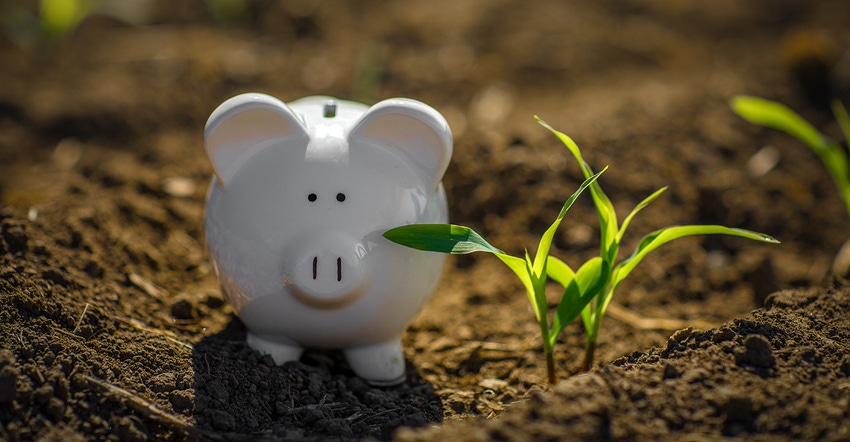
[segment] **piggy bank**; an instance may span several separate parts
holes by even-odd
[[[248,346],[272,357],[279,364],[298,359],[304,348],[341,349],[354,372],[374,385],[393,385],[406,379],[400,338],[404,329],[435,290],[444,262],[444,254],[419,252],[387,241],[381,234],[392,227],[416,223],[447,223],[447,203],[441,181],[452,154],[452,138],[447,122],[434,108],[410,99],[389,99],[371,106],[324,97],[307,97],[287,104],[266,94],[248,93],[227,100],[212,113],[205,126],[205,148],[215,172],[208,194],[205,216],[205,235],[208,254],[225,296],[246,326]]]

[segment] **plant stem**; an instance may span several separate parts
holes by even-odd
[[[588,372],[591,368],[593,366],[593,362],[596,345],[596,340],[592,341],[587,341],[585,349],[585,353],[584,358],[582,365],[581,372]]]
[[[547,372],[548,382],[553,385],[557,382],[557,376],[556,378],[554,359],[553,352],[550,351],[545,353],[546,357]]]

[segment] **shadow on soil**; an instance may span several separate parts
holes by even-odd
[[[194,383],[194,413],[199,429],[216,431],[216,437],[230,440],[263,436],[284,440],[314,439],[318,440],[357,439],[369,437],[387,441],[398,426],[418,427],[441,421],[443,416],[441,400],[430,384],[422,380],[416,369],[408,362],[408,380],[404,384],[389,388],[372,387],[364,380],[354,375],[339,352],[307,350],[300,361],[277,366],[270,356],[262,356],[245,344],[246,329],[240,320],[234,317],[223,331],[205,338],[196,345],[193,353]]]

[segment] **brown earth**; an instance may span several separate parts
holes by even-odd
[[[203,1],[150,2],[152,9],[132,24],[106,16],[91,16],[72,33],[50,43],[27,46],[7,31],[0,47],[0,439],[81,440],[89,439],[350,440],[366,437],[404,440],[713,439],[846,440],[850,437],[850,289],[830,269],[850,227],[836,190],[816,156],[787,136],[746,124],[729,111],[728,100],[737,93],[760,95],[789,103],[833,137],[840,135],[825,106],[829,96],[848,97],[850,8],[844,1],[721,0],[710,4],[661,1],[437,1],[429,2],[251,2],[245,15],[233,21],[214,19]],[[396,95],[424,100],[445,114],[455,133],[455,154],[445,180],[453,222],[473,227],[495,245],[515,255],[531,248],[580,181],[578,168],[558,142],[531,118],[536,114],[577,140],[594,169],[611,166],[600,181],[621,215],[662,185],[670,190],[634,220],[623,250],[631,250],[645,233],[670,224],[717,223],[766,232],[783,241],[778,247],[725,237],[685,238],[657,250],[619,289],[601,335],[594,371],[578,376],[584,339],[580,323],[566,328],[555,349],[561,383],[548,387],[536,322],[518,281],[490,256],[451,257],[437,292],[404,336],[410,381],[395,388],[374,388],[354,376],[338,353],[311,351],[299,362],[278,367],[244,345],[245,328],[223,300],[204,254],[202,215],[211,169],[202,149],[201,131],[208,114],[224,99],[245,91],[264,91],[288,101],[314,93],[372,102]],[[576,266],[598,253],[598,222],[586,195],[570,211],[556,238],[553,254]]]

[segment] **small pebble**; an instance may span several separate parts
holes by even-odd
[[[484,379],[479,382],[479,386],[484,387],[482,388],[489,389],[495,391],[500,391],[505,388],[509,384],[505,381],[500,379],[491,378],[487,378],[489,379]]]
[[[671,364],[666,364],[664,367],[663,375],[663,379],[672,379],[677,378],[680,374],[679,370],[676,367]]]
[[[171,177],[163,180],[162,185],[163,191],[173,197],[184,198],[192,196],[195,192],[196,186],[192,180],[184,177]]]
[[[759,178],[767,174],[777,166],[781,158],[779,150],[772,146],[766,146],[761,149],[749,159],[746,166],[747,170],[751,177],[755,178]]]

